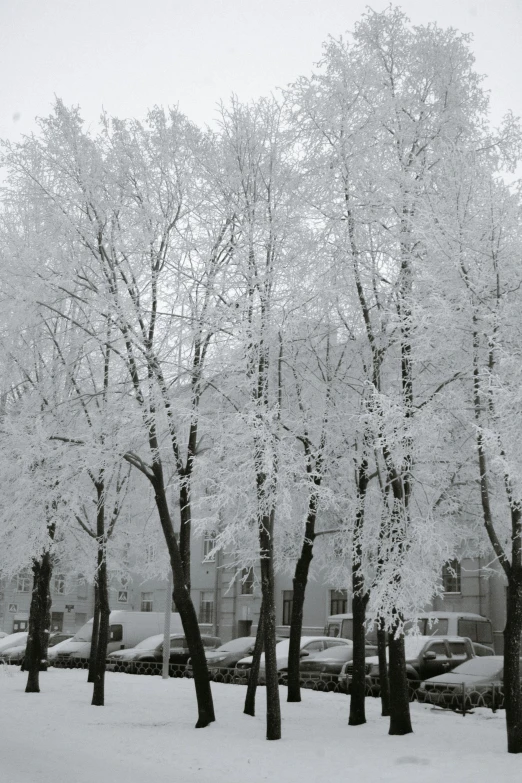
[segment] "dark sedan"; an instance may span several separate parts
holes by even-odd
[[[107,669],[132,673],[152,673],[160,671],[163,658],[163,634],[158,634],[142,641],[136,647],[118,651],[109,654],[107,660]],[[187,642],[185,637],[174,633],[170,638],[170,645],[169,664],[172,668],[170,673],[181,677],[190,655]],[[203,635],[202,640],[205,649],[214,649],[221,644],[221,638]]]
[[[353,656],[353,644],[341,645],[328,648],[320,652],[314,653],[302,658],[300,662],[300,675],[301,683],[319,689],[332,690],[337,687],[338,677],[344,664],[352,660]]]
[[[15,664],[22,665],[24,661],[26,646],[26,642],[16,647],[10,648],[2,655],[2,659],[9,664]],[[63,641],[72,638],[73,634],[71,633],[54,632],[50,634],[49,639],[48,648],[51,648]]]
[[[465,710],[471,707],[481,706],[494,708],[503,706],[503,677],[504,661],[503,656],[486,656],[474,658],[460,665],[452,671],[431,678],[420,684],[419,695],[419,700],[433,704],[458,710]]]
[[[249,636],[237,638],[223,644],[219,647],[213,650],[205,650],[210,679],[218,681],[228,681],[238,661],[244,657],[252,654],[254,649],[255,641],[255,637]],[[188,674],[192,675],[192,667],[189,659],[186,669]]]

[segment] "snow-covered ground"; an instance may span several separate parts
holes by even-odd
[[[264,688],[258,689],[257,718],[242,715],[245,686],[213,684],[217,722],[205,729],[195,730],[196,712],[193,681],[107,673],[106,707],[90,707],[92,687],[86,683],[86,671],[52,669],[41,676],[42,693],[24,694],[26,676],[16,667],[0,667],[0,781],[7,783],[194,783],[329,783],[333,781],[427,783],[451,780],[460,783],[492,783],[498,780],[519,780],[522,774],[522,756],[507,755],[504,714],[481,710],[465,717],[418,704],[412,704],[413,734],[403,737],[388,737],[388,721],[379,716],[379,700],[368,699],[366,726],[348,727],[348,696],[304,690],[301,704],[286,704],[286,689],[282,686],[283,740],[270,742],[265,741]]]

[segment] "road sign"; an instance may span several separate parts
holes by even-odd
[[[9,604],[9,610],[7,610],[11,613],[15,613],[18,611],[18,607],[17,604]]]
[[[118,602],[121,603],[127,603],[128,601],[128,591],[124,590],[118,592]]]

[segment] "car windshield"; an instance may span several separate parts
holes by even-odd
[[[425,636],[411,636],[405,635],[405,656],[407,660],[412,659],[417,657],[425,645],[427,640]]]
[[[159,634],[147,638],[143,640],[136,645],[135,644],[135,649],[153,649],[163,641],[164,636],[163,634]]]
[[[217,648],[214,652],[240,652],[248,650],[252,646],[254,645],[255,641],[255,637],[242,637],[240,638],[234,639],[224,644]]]
[[[480,676],[501,677],[503,669],[503,659],[495,656],[486,656],[473,658],[460,665],[453,670],[453,674],[466,674]]]
[[[310,654],[316,659],[333,659],[341,661],[346,661],[352,658],[353,650],[352,645],[336,645],[320,652]]]
[[[90,622],[86,624],[81,628],[79,630],[74,637],[72,641],[87,642],[91,642],[92,637],[93,624],[91,620]]]
[[[289,639],[286,639],[276,644],[276,655],[284,655],[288,653],[289,649]]]
[[[49,640],[48,646],[49,648],[54,646],[72,637],[65,635],[59,635],[55,637],[54,637]]]
[[[444,618],[439,618],[421,617],[414,623],[411,621],[407,621],[404,626],[405,631],[411,631],[413,628],[422,635],[427,636],[433,636],[446,635],[448,632],[448,620]]]

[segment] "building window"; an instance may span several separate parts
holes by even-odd
[[[54,589],[55,593],[60,594],[65,594],[65,576],[62,574],[56,574],[54,578]],[[61,628],[58,630],[62,630]]]
[[[291,621],[293,601],[293,590],[283,591],[283,610],[282,625],[290,625]]]
[[[254,591],[254,571],[253,567],[242,569],[241,582],[241,595],[252,595]]]
[[[347,590],[330,590],[330,615],[343,614],[347,612],[347,603],[348,601]]]
[[[199,623],[212,624],[213,622],[214,599],[214,595],[212,591],[201,591],[200,597]]]
[[[461,567],[460,563],[456,558],[445,563],[442,570],[443,593],[461,593]]]
[[[82,613],[76,612],[75,615],[75,629],[78,630],[87,622],[87,615],[86,613]]]
[[[17,592],[28,593],[31,589],[31,575],[28,569],[25,569],[19,573],[17,577]]]
[[[63,628],[63,622],[64,612],[52,612],[51,619],[51,629],[53,632],[58,631],[62,632]]]
[[[141,612],[153,612],[153,592],[141,592]]]
[[[77,599],[87,599],[87,585],[84,574],[78,574],[77,589]]]
[[[206,531],[204,536],[203,549],[203,562],[215,562],[215,552],[211,551],[214,549],[216,537],[216,531]]]

